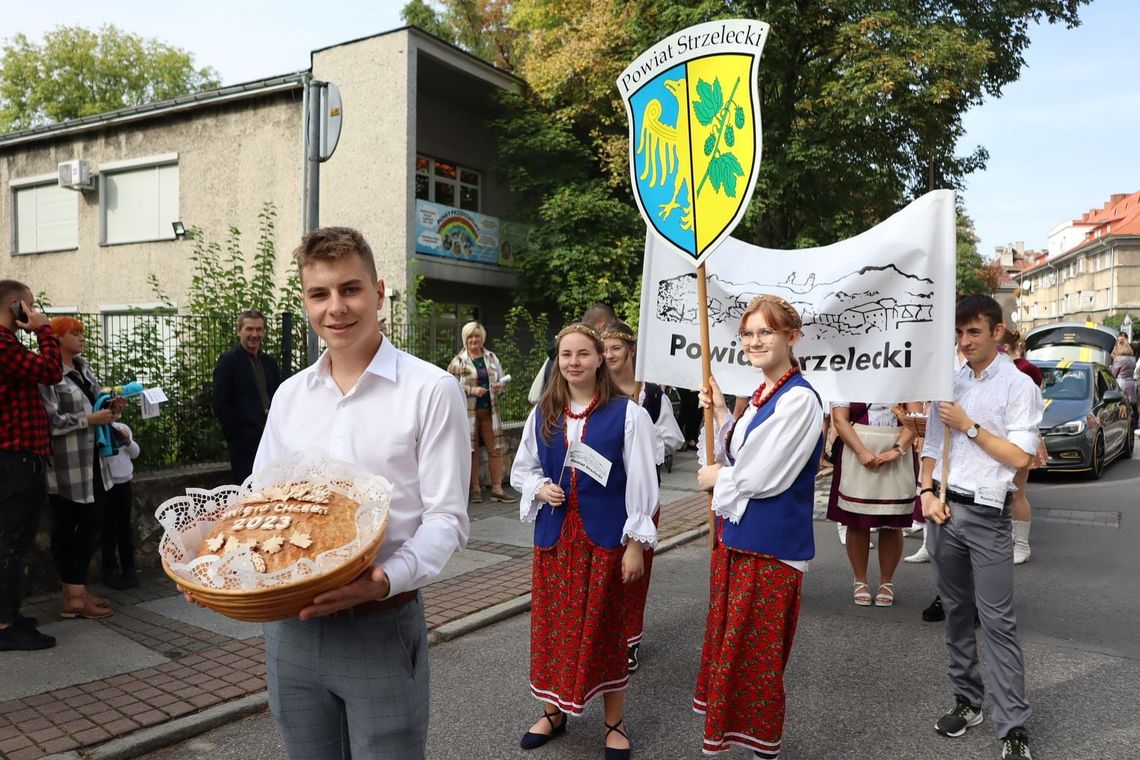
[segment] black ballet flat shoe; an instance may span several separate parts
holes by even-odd
[[[618,749],[606,747],[604,755],[605,760],[629,760],[632,752],[632,748],[622,749]],[[617,723],[613,725],[603,722],[606,729],[605,739],[609,734],[615,732],[619,734],[628,741],[628,735],[620,728],[624,719],[620,719]]]
[[[550,734],[541,734],[528,731],[524,733],[520,740],[520,747],[524,750],[530,750],[543,746],[556,737],[566,733],[567,729],[567,716],[561,711],[557,711],[553,713],[548,713],[544,712],[543,717],[552,725],[552,730]],[[555,725],[554,718],[559,715],[563,716],[560,724]]]

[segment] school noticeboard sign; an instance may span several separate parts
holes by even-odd
[[[722,20],[693,26],[666,37],[638,57],[619,76],[617,85],[626,106],[629,130],[631,184],[642,218],[662,244],[697,267],[728,237],[744,215],[754,188],[761,158],[761,123],[757,88],[760,60],[769,25],[755,20]]]
[[[531,226],[510,222],[494,217],[417,199],[416,211],[415,249],[417,253],[493,265],[509,266],[512,258],[528,244]]]

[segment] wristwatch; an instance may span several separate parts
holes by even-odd
[[[966,436],[970,439],[973,440],[977,438],[979,434],[980,430],[980,426],[976,422],[968,428],[965,432]]]

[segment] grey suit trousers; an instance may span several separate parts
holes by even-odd
[[[1023,653],[1017,635],[1013,598],[1014,588],[1010,510],[961,503],[952,500],[949,505],[951,517],[944,525],[928,522],[930,552],[937,572],[937,583],[946,613],[945,628],[949,659],[948,676],[953,693],[966,697],[975,707],[982,704],[984,689],[980,670],[974,621],[977,612],[986,648],[986,670],[992,705],[991,717],[999,738],[1004,738],[1010,729],[1025,726],[1032,713],[1025,692]]]
[[[269,702],[290,760],[414,760],[425,757],[429,712],[429,676],[427,636],[421,594],[415,600],[397,608],[363,616],[302,621],[294,619],[265,625]]]

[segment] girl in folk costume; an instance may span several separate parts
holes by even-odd
[[[797,623],[803,574],[814,553],[812,518],[815,479],[822,449],[823,410],[819,397],[800,373],[791,351],[801,334],[801,318],[789,303],[776,296],[762,295],[752,299],[741,319],[740,340],[752,365],[763,372],[763,381],[735,424],[715,379],[701,395],[701,404],[713,406],[717,427],[717,463],[698,470],[699,487],[713,492],[713,508],[717,516],[706,633],[693,708],[705,715],[704,752],[711,755],[737,745],[751,750],[757,758],[779,758],[786,703],[783,680]]]
[[[659,385],[634,380],[637,337],[625,322],[615,321],[606,326],[601,335],[605,348],[605,361],[618,391],[632,399],[645,408],[653,422],[655,450],[655,462],[658,468],[658,482],[660,470],[666,459],[684,443],[683,435],[673,413],[671,402]],[[645,551],[645,575],[631,587],[626,626],[629,672],[635,672],[639,665],[638,652],[643,636],[643,620],[652,567],[653,551]],[[653,516],[654,524],[659,524],[660,510],[656,509]]]
[[[533,560],[530,681],[532,694],[544,703],[544,714],[523,736],[519,745],[532,750],[566,731],[567,714],[580,715],[591,698],[604,694],[605,756],[610,760],[630,757],[630,744],[623,724],[624,692],[628,679],[624,626],[613,622],[625,620],[629,586],[644,575],[643,551],[656,545],[656,527],[651,519],[658,500],[652,423],[644,409],[618,393],[604,364],[602,339],[592,327],[574,323],[557,334],[557,368],[538,405],[528,417],[512,469],[511,482],[521,495],[520,514],[523,521],[535,521],[535,548]],[[581,469],[568,465],[568,454],[585,453],[596,465]]]
[[[894,573],[903,555],[903,528],[909,528],[914,521],[918,471],[917,462],[911,450],[916,433],[912,428],[901,426],[891,404],[852,402],[832,403],[832,419],[838,438],[833,449],[833,473],[826,516],[846,528],[846,550],[853,573],[853,602],[860,606],[891,607],[894,602]],[[878,553],[880,582],[873,598],[867,581],[872,529],[880,529]],[[901,405],[909,412],[921,412],[921,402]]]

